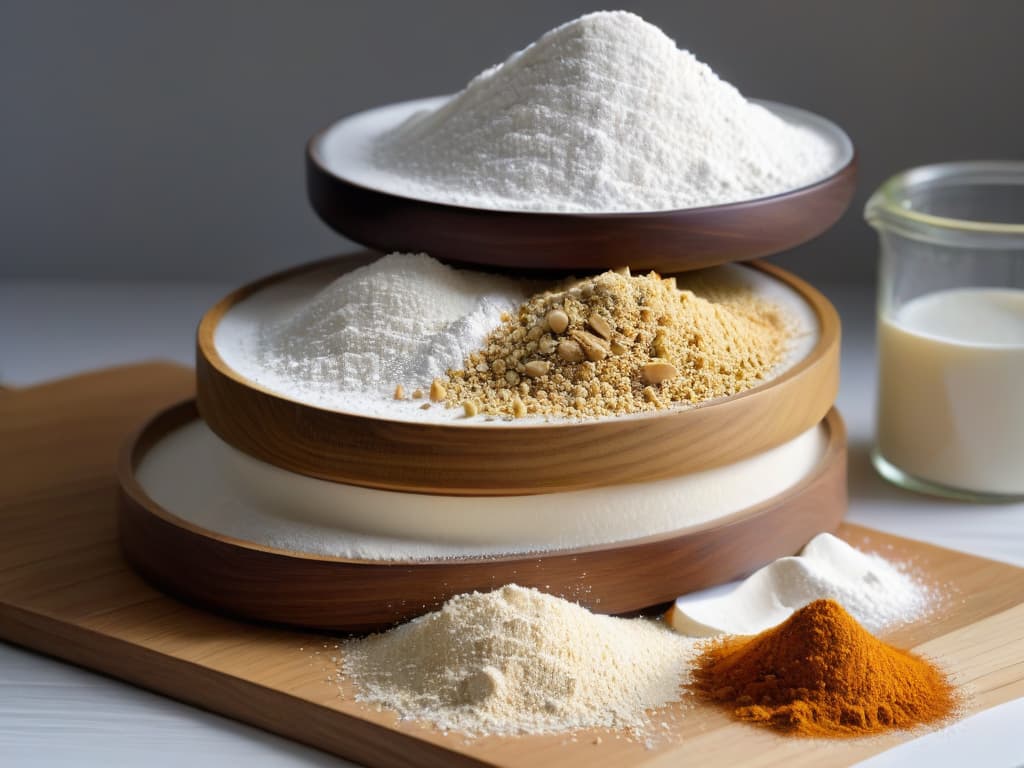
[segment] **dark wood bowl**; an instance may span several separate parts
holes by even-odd
[[[846,510],[846,449],[844,424],[835,409],[827,415],[828,444],[818,466],[792,488],[760,503],[711,522],[678,531],[618,543],[541,553],[414,561],[385,561],[338,558],[278,549],[229,537],[193,524],[153,501],[135,475],[144,456],[168,434],[198,418],[193,400],[160,412],[125,445],[118,467],[120,485],[119,528],[122,547],[129,562],[150,581],[170,593],[222,613],[263,621],[344,631],[373,631],[433,610],[453,595],[474,590],[485,591],[512,582],[569,598],[599,613],[623,614],[670,602],[681,594],[736,579],[777,558],[798,552],[816,533],[836,530]],[[180,467],[182,484],[190,481],[188,467]]]
[[[840,321],[832,304],[813,287],[780,268],[763,263],[749,265],[794,289],[815,313],[819,331],[817,342],[807,355],[774,378],[747,391],[689,408],[575,422],[539,422],[512,425],[499,421],[490,424],[462,425],[455,419],[443,423],[392,420],[315,406],[264,388],[232,368],[221,356],[214,341],[219,323],[236,304],[270,286],[324,266],[322,262],[279,273],[236,290],[212,307],[200,321],[197,336],[197,401],[201,416],[221,439],[244,453],[288,471],[335,482],[389,490],[471,496],[547,493],[667,478],[731,463],[786,442],[817,424],[833,405],[838,388]]]
[[[813,184],[784,193],[746,201],[690,209],[619,213],[550,213],[479,209],[415,199],[369,185],[358,173],[345,174],[329,148],[344,146],[351,126],[358,128],[352,144],[366,143],[365,124],[374,122],[375,113],[383,113],[392,124],[416,106],[430,106],[438,100],[429,99],[381,108],[351,116],[312,136],[306,151],[307,192],[313,208],[325,223],[347,238],[380,251],[425,252],[445,262],[502,269],[583,273],[629,265],[632,269],[678,272],[774,254],[807,242],[829,229],[848,207],[855,189],[856,153],[848,137],[837,126],[810,112],[771,102],[759,103],[791,121],[810,126],[834,138],[842,158],[834,173]]]

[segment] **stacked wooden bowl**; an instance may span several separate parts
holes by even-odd
[[[261,385],[232,365],[217,340],[225,324],[257,296],[293,281],[341,273],[373,257],[364,255],[300,267],[239,288],[204,315],[197,333],[197,398],[155,415],[126,447],[121,460],[121,536],[125,554],[140,572],[172,593],[220,611],[254,619],[338,630],[363,631],[380,628],[435,608],[453,594],[515,582],[566,596],[600,612],[627,613],[667,603],[680,594],[742,576],[776,557],[795,553],[816,533],[837,528],[846,506],[844,428],[832,405],[838,388],[840,326],[835,310],[815,288],[777,267],[755,262],[742,267],[780,285],[805,303],[815,337],[806,352],[763,384],[730,398],[637,416],[519,423],[424,422],[321,407]],[[760,256],[816,236],[839,217],[852,196],[855,168],[852,146],[837,172],[814,185],[763,200],[675,212],[575,215],[479,211],[402,198],[357,184],[331,163],[329,151],[345,121],[312,139],[306,156],[312,205],[329,225],[382,251],[422,249],[443,260],[509,268],[512,253],[530,254],[519,266],[530,271],[600,270],[613,264],[675,272]],[[588,540],[578,529],[589,507],[600,510],[603,534]],[[773,480],[768,460],[784,463],[801,450],[801,471]],[[415,545],[383,555],[366,542],[401,541],[406,535]],[[662,517],[645,528],[645,510],[656,497]],[[680,524],[673,528],[664,513],[678,496]],[[509,237],[532,248],[509,251]],[[266,534],[253,534],[266,519]]]

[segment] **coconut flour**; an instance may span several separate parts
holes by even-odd
[[[429,721],[441,729],[477,735],[556,732],[597,727],[645,729],[650,711],[680,699],[695,652],[695,643],[648,619],[623,619],[593,614],[576,604],[531,589],[509,585],[488,593],[468,593],[451,598],[441,609],[382,634],[346,642],[341,648],[341,671],[353,682],[357,699],[396,710],[402,718]]]
[[[622,11],[591,13],[550,31],[530,46],[473,79],[463,91],[435,110],[420,112],[376,140],[372,161],[391,189],[408,196],[482,208],[583,212],[676,209],[751,199],[799,187],[825,177],[836,162],[838,150],[812,130],[785,122],[767,109],[746,100],[739,91],[654,26],[635,15]]]

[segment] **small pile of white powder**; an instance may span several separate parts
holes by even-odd
[[[658,29],[632,13],[618,11],[591,13],[550,31],[533,44],[473,79],[463,91],[436,110],[418,113],[377,140],[372,163],[388,178],[388,186],[408,196],[482,208],[584,212],[677,209],[750,199],[793,189],[824,178],[835,165],[838,149],[810,129],[790,124],[746,98]]]
[[[391,254],[341,276],[290,315],[263,328],[260,346],[261,364],[273,375],[292,383],[292,390],[301,395],[346,392],[392,394],[397,384],[423,387],[452,367],[460,369],[468,354],[480,348],[488,333],[500,324],[501,313],[514,310],[527,296],[526,284],[504,277],[449,267],[424,254]]]
[[[931,609],[936,597],[932,590],[897,565],[876,554],[864,553],[831,534],[819,534],[807,544],[799,556],[781,558],[762,568],[723,595],[681,597],[669,612],[668,621],[678,631],[691,636],[705,636],[723,633],[742,635],[757,634],[784,621],[796,610],[818,599],[832,599],[838,602],[870,632],[875,633],[921,618]]]
[[[492,592],[463,594],[450,599],[441,609],[382,634],[344,643],[340,667],[356,688],[356,699],[396,710],[402,718],[429,721],[441,729],[476,735],[555,732],[596,727],[642,729],[647,723],[646,711],[680,700],[696,644],[647,619],[623,619],[593,614],[574,603],[533,590],[510,584]]]

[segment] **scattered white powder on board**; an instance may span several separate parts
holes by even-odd
[[[750,199],[797,188],[826,177],[835,166],[839,150],[812,129],[788,123],[751,101],[658,29],[632,13],[619,11],[591,13],[550,31],[533,44],[473,79],[465,89],[436,110],[420,112],[377,139],[372,160],[396,191],[409,196],[474,207],[577,212],[677,209]]]
[[[451,367],[460,368],[466,356],[480,347],[488,333],[500,324],[501,312],[512,311],[528,296],[523,283],[509,278],[449,267],[424,254],[392,254],[340,276],[294,313],[265,327],[260,348],[262,363],[271,372],[292,382],[299,396],[329,392],[378,392],[389,396],[399,383],[408,389],[427,385]]]
[[[724,633],[746,635],[759,633],[782,622],[794,611],[815,600],[830,598],[838,602],[869,631],[875,633],[920,618],[928,613],[936,597],[932,590],[897,565],[876,554],[864,553],[831,534],[823,533],[812,539],[798,556],[781,558],[762,568],[724,595],[681,597],[669,612],[668,621],[677,631],[693,636],[706,636]]]
[[[468,593],[451,598],[442,608],[383,634],[346,642],[341,648],[341,669],[355,687],[357,699],[396,710],[402,718],[428,721],[439,728],[473,735],[554,732],[596,727],[625,728],[640,731],[648,724],[646,712],[681,698],[696,644],[652,620],[616,618],[594,614],[576,604],[527,588],[509,585],[488,593]]]

